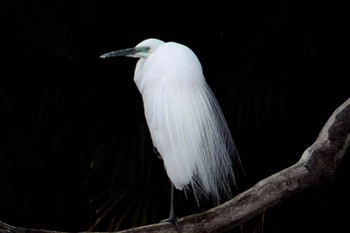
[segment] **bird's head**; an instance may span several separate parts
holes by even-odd
[[[133,48],[131,48],[120,50],[109,52],[104,54],[99,57],[101,58],[106,58],[120,56],[126,56],[138,58],[146,58],[150,55],[165,42],[162,41],[157,39],[151,38],[152,39],[147,39],[143,41],[138,44]]]

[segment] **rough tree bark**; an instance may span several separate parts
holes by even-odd
[[[182,233],[191,232],[191,233],[202,232],[224,232],[234,228],[262,213],[266,210],[287,201],[290,197],[294,196],[308,189],[314,188],[332,181],[336,171],[350,143],[350,97],[332,114],[319,134],[316,140],[310,147],[306,149],[297,163],[260,181],[251,188],[239,194],[231,200],[208,211],[178,219],[178,227]],[[177,232],[176,228],[170,223],[159,223],[121,231],[119,233],[137,233],[144,232],[148,233],[165,232]],[[27,233],[52,233],[56,231],[18,228],[7,224],[0,221],[0,232]]]

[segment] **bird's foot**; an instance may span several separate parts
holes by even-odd
[[[175,217],[170,217],[168,218],[160,221],[162,222],[166,222],[177,223],[177,218]]]
[[[174,216],[173,216],[166,219],[160,221],[163,222],[169,222],[173,224],[176,228],[177,232],[181,233],[180,232],[177,222],[177,218]]]

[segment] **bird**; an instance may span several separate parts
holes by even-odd
[[[171,182],[171,201],[169,218],[165,220],[175,223],[177,219],[174,208],[174,189],[183,190],[185,193],[191,191],[198,203],[203,200],[211,199],[217,206],[223,198],[232,198],[232,188],[237,186],[235,167],[243,168],[238,152],[226,120],[217,99],[205,79],[202,66],[196,54],[188,46],[172,41],[167,42],[154,38],[149,38],[141,42],[134,47],[101,54],[100,58],[107,58],[123,56],[132,57],[138,59],[134,72],[134,81],[142,97],[145,117],[154,148],[163,161],[166,173]]]

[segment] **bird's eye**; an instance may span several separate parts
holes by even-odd
[[[147,52],[150,52],[151,51],[151,47],[147,46],[146,49]]]

